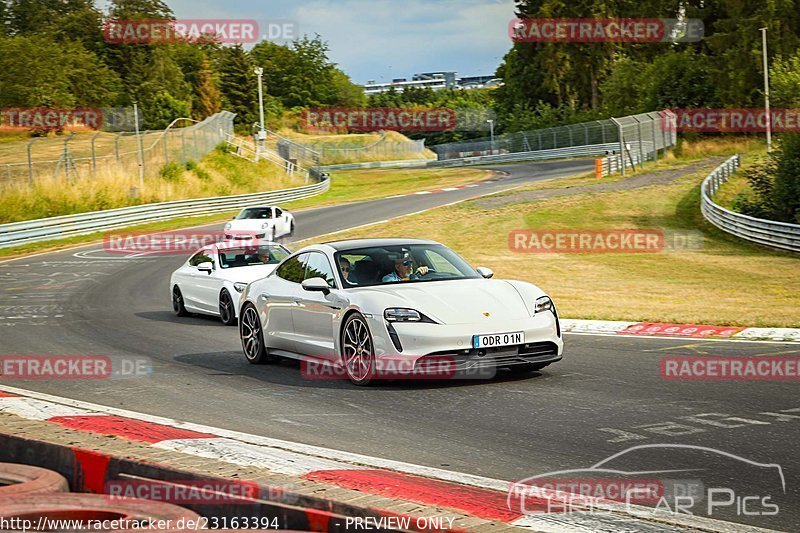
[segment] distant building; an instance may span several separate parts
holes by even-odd
[[[420,73],[414,74],[410,81],[405,78],[397,78],[389,82],[376,83],[373,79],[363,86],[366,95],[379,94],[393,90],[401,92],[410,87],[429,88],[433,90],[450,89],[469,89],[498,86],[502,84],[502,80],[493,76],[475,76],[458,78],[458,72],[450,71]]]

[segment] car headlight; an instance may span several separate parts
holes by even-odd
[[[232,224],[231,223],[227,223],[224,228],[226,230],[230,230],[232,228]]]
[[[418,322],[422,320],[422,316],[417,310],[402,308],[390,308],[385,310],[384,317],[388,322]]]
[[[391,323],[404,322],[412,322],[432,324],[439,324],[439,322],[434,320],[417,310],[405,308],[389,308],[384,311],[384,317],[386,321]]]
[[[548,296],[544,296],[537,299],[535,303],[534,313],[540,313],[545,311],[549,311],[554,312],[554,306],[552,300]]]
[[[237,282],[235,283],[234,284],[234,288],[238,293],[242,293],[245,289],[247,287],[247,283],[241,282]]]

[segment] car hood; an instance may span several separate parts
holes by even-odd
[[[217,270],[217,276],[221,279],[232,282],[241,282],[248,283],[268,276],[278,265],[253,265]]]
[[[415,309],[446,324],[458,324],[478,322],[489,318],[499,320],[511,320],[530,317],[532,305],[527,305],[519,290],[509,281],[486,279],[475,279],[432,282],[412,282],[381,287],[368,287],[353,290],[366,296],[371,295],[377,307],[405,307]],[[540,290],[531,285],[535,292],[543,294]]]

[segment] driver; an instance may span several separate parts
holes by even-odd
[[[397,258],[394,263],[395,270],[382,278],[383,283],[402,281],[406,281],[419,278],[426,275],[429,271],[428,266],[421,266],[417,268],[415,273],[413,266],[413,261],[409,256]]]
[[[258,252],[258,257],[260,261],[264,264],[269,264],[272,259],[270,252],[268,248],[260,248]]]

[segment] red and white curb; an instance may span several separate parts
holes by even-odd
[[[194,456],[213,459],[241,466],[256,466],[278,473],[380,496],[426,505],[449,508],[465,515],[507,524],[516,528],[546,532],[617,532],[624,531],[683,532],[699,530],[722,533],[768,531],[762,529],[690,515],[660,512],[644,507],[610,503],[600,505],[605,512],[525,515],[507,505],[508,490],[513,484],[505,481],[253,435],[143,414],[6,386],[0,384],[0,413],[12,414],[30,420],[44,421],[75,430],[115,436]]]
[[[766,328],[719,326],[711,325],[616,321],[587,320],[573,319],[560,319],[562,331],[570,333],[601,335],[624,335],[642,337],[652,337],[694,339],[702,338],[709,339],[742,340],[784,342],[800,342],[800,328]]]

